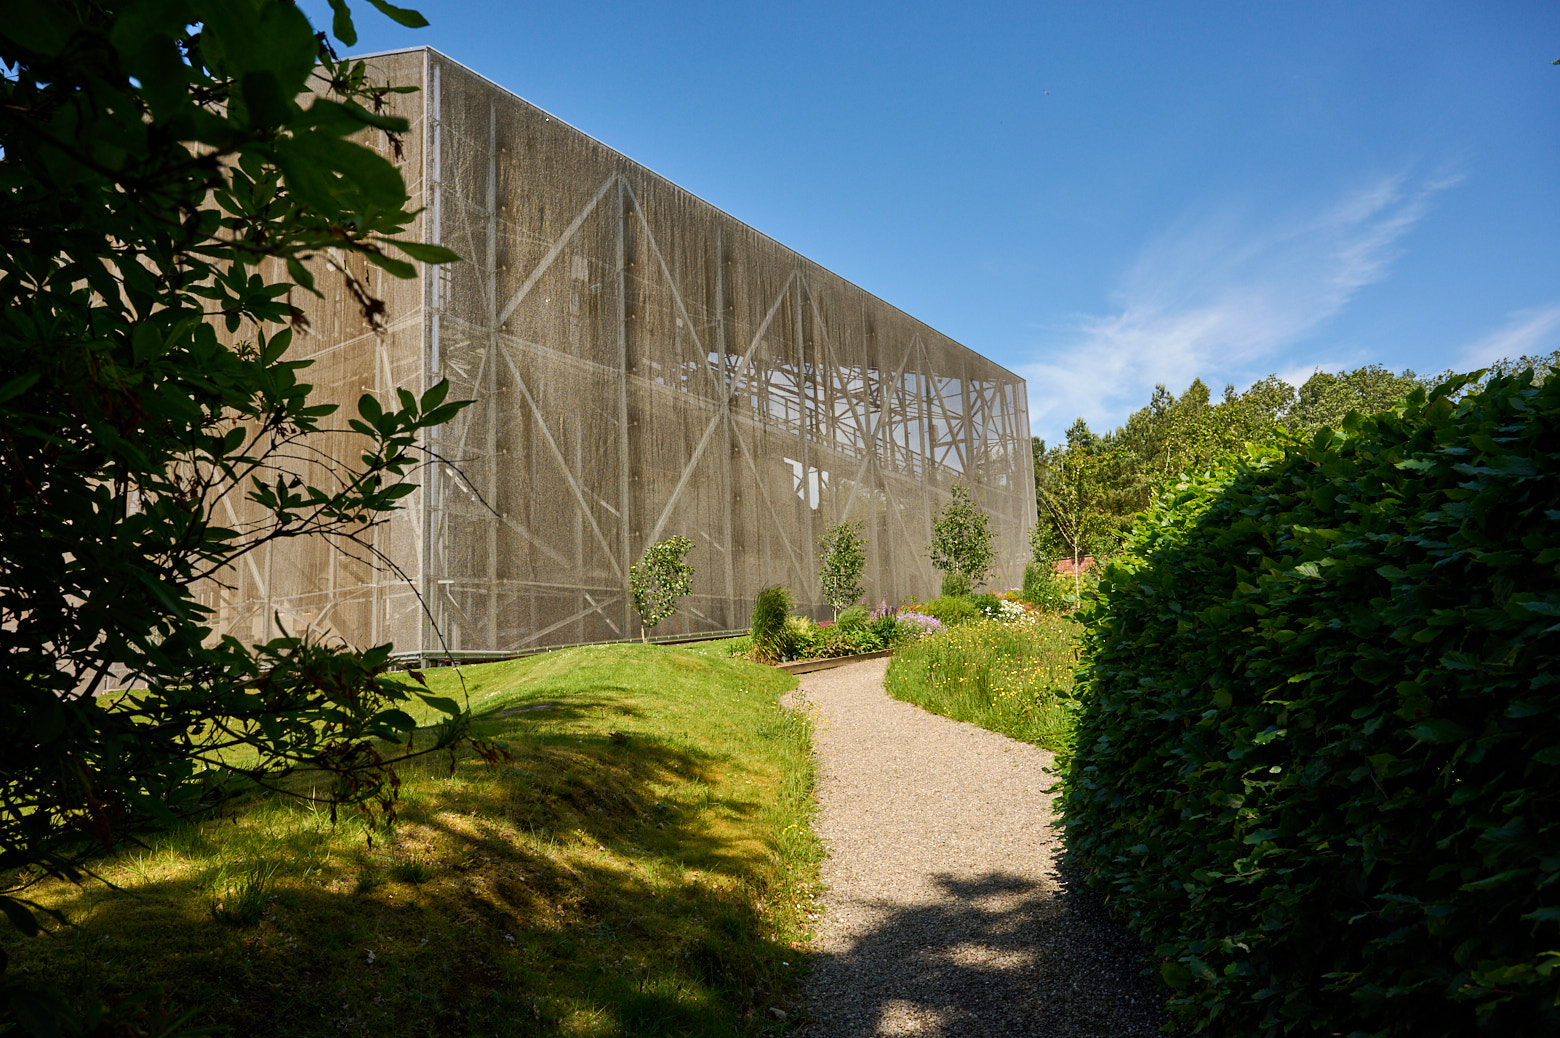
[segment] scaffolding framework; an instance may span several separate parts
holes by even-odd
[[[383,336],[366,327],[345,292],[301,304],[315,333],[294,346],[321,395],[350,409],[363,391],[389,401],[397,385],[419,392],[444,377],[471,406],[429,438],[421,489],[373,536],[389,566],[343,556],[328,545],[286,542],[249,555],[208,598],[224,632],[251,639],[305,631],[365,645],[391,641],[403,656],[518,653],[550,646],[639,636],[627,588],[629,568],[646,546],[676,533],[693,539],[694,591],[653,635],[695,634],[745,627],[755,592],[771,582],[789,586],[804,611],[826,616],[817,577],[816,541],[830,522],[858,520],[865,526],[869,601],[936,595],[937,581],[926,555],[931,522],[957,480],[990,515],[998,551],[991,586],[1018,584],[1034,511],[1025,383],[1014,375],[434,51],[421,48],[368,59],[373,77],[420,90],[397,96],[411,125],[400,163],[420,216],[417,236],[452,248],[465,259],[401,283],[361,264],[357,271],[387,302],[392,323]]]

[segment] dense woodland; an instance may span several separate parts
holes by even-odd
[[[1338,428],[1348,412],[1372,413],[1392,407],[1416,388],[1430,389],[1453,375],[1418,376],[1410,369],[1397,374],[1376,364],[1341,373],[1317,371],[1297,389],[1273,374],[1239,393],[1229,384],[1218,400],[1199,378],[1177,396],[1163,384],[1157,385],[1150,401],[1113,432],[1095,433],[1080,416],[1066,432],[1066,443],[1050,446],[1037,437],[1032,443],[1039,520],[1032,539],[1037,561],[1114,555],[1135,518],[1182,473],[1202,471],[1224,456],[1287,437],[1311,438],[1321,428]],[[1471,391],[1492,377],[1532,369],[1537,377],[1560,368],[1560,350],[1540,357],[1524,356],[1498,361],[1463,392]]]

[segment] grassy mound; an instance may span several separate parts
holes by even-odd
[[[817,882],[819,850],[810,830],[812,767],[807,722],[777,707],[777,697],[796,683],[788,674],[742,661],[658,646],[606,646],[426,674],[435,692],[469,695],[480,733],[506,743],[514,759],[498,765],[444,759],[404,769],[398,822],[371,832],[354,816],[339,819],[282,797],[258,800],[220,818],[185,827],[102,863],[103,885],[46,887],[40,897],[75,924],[32,940],[0,935],[13,967],[57,986],[81,1005],[113,1004],[135,993],[158,989],[170,1014],[195,1008],[194,1023],[226,1028],[234,1035],[452,1034],[750,1034],[783,1027],[773,1010],[794,1003]]]

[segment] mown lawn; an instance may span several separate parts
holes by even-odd
[[[425,672],[434,692],[468,696],[481,734],[508,744],[510,762],[432,761],[404,768],[398,822],[372,831],[355,815],[338,819],[279,796],[238,805],[221,817],[174,830],[101,862],[102,884],[45,886],[39,900],[64,911],[73,924],[36,939],[0,935],[13,970],[58,986],[76,1006],[112,1004],[150,992],[170,1015],[193,1008],[195,1022],[235,1035],[733,1035],[778,1031],[795,1009],[818,888],[819,848],[809,826],[813,774],[807,723],[776,704],[796,680],[779,671],[716,654],[655,646],[607,646],[563,651],[511,662]]]

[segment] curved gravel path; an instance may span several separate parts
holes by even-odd
[[[799,1033],[818,1038],[894,1035],[963,1036],[1158,1036],[1164,997],[1140,974],[1146,963],[1141,949],[1105,919],[1093,895],[1058,870],[1059,846],[1051,809],[1050,753],[995,733],[937,716],[887,697],[882,684],[888,660],[874,660],[805,675],[792,701],[815,715],[820,834],[828,849],[820,951],[807,984],[807,1011]]]

